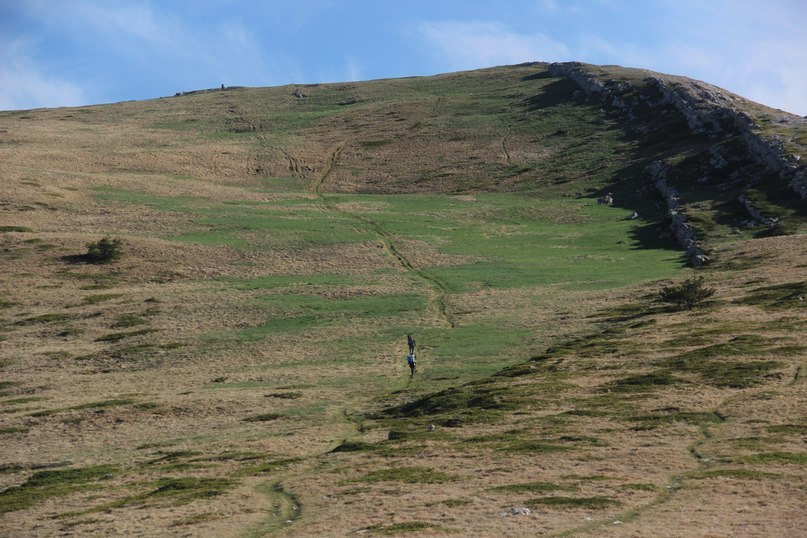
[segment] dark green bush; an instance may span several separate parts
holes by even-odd
[[[88,250],[86,256],[87,260],[93,263],[110,263],[120,258],[123,250],[123,240],[119,238],[111,238],[107,236],[96,242],[91,242],[87,244]]]
[[[678,308],[690,310],[715,294],[715,290],[706,286],[704,278],[699,276],[690,278],[685,280],[679,284],[665,287],[660,291],[660,300],[663,302],[676,305]]]

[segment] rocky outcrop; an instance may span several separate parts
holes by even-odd
[[[752,226],[756,223],[767,226],[773,226],[779,222],[778,218],[766,216],[760,210],[756,208],[751,200],[744,194],[739,196],[738,200],[745,208],[753,220]]]
[[[790,188],[796,193],[804,200],[807,200],[807,178],[804,171],[800,171],[799,173],[795,174],[789,184]]]
[[[667,169],[663,162],[655,161],[648,168],[648,173],[656,189],[666,202],[668,216],[671,221],[670,227],[679,244],[684,248],[687,256],[693,266],[698,267],[708,263],[709,259],[705,252],[700,245],[697,234],[690,224],[684,207],[680,200],[679,193],[666,182]]]
[[[641,104],[659,107],[673,106],[682,116],[693,134],[702,134],[714,138],[725,136],[740,136],[754,162],[784,179],[795,194],[807,201],[807,171],[798,156],[787,153],[782,142],[774,138],[763,136],[753,118],[739,108],[742,98],[715,86],[683,77],[664,77],[649,73],[640,85],[622,81],[604,80],[591,72],[584,64],[575,62],[549,64],[548,71],[551,76],[568,78],[588,95],[599,95],[606,105],[625,112]],[[784,123],[793,122],[805,122],[804,118],[782,112],[772,120]],[[715,159],[716,168],[720,169],[724,159]],[[650,95],[660,96],[653,103]]]
[[[577,62],[568,62],[564,63],[553,63],[549,65],[548,70],[549,75],[555,77],[562,77],[570,79],[587,95],[598,94],[610,106],[621,109],[627,108],[627,103],[618,95],[624,93],[631,88],[631,85],[625,82],[620,82],[612,80],[608,80],[604,82],[599,78],[590,74],[586,69],[584,64]]]

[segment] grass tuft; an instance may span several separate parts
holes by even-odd
[[[576,485],[564,484],[559,484],[548,482],[535,482],[512,484],[497,486],[489,489],[491,491],[511,493],[532,492],[567,491],[575,491],[579,489]]]
[[[535,509],[541,507],[548,507],[566,509],[576,509],[580,508],[591,509],[604,509],[621,505],[621,501],[604,496],[580,497],[553,496],[530,499],[525,504],[528,508]]]
[[[116,342],[126,338],[134,337],[152,333],[157,332],[157,329],[144,329],[135,331],[127,332],[121,332],[111,333],[100,337],[95,340],[97,342]]]
[[[274,413],[265,413],[244,418],[243,420],[247,422],[265,422],[272,421],[284,418],[284,414]]]
[[[10,487],[0,493],[0,512],[4,513],[27,509],[35,506],[50,498],[66,496],[81,490],[98,486],[97,482],[118,471],[117,467],[110,465],[101,465],[92,467],[58,470],[50,470],[35,472],[23,485]]]
[[[398,523],[373,525],[362,530],[371,535],[390,536],[394,535],[407,534],[419,532],[440,533],[446,533],[452,531],[444,526],[438,524],[420,521],[412,521]]]

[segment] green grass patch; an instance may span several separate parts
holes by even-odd
[[[619,486],[620,489],[628,491],[656,491],[658,487],[653,484],[647,483],[626,483]]]
[[[149,464],[172,463],[184,459],[190,458],[202,454],[201,452],[192,450],[179,450],[175,451],[172,451],[161,453],[159,457],[148,462]]]
[[[303,397],[303,394],[299,392],[282,392],[276,393],[267,394],[266,397],[269,397],[281,399],[289,399],[293,400],[298,399]]]
[[[529,500],[524,504],[531,509],[548,508],[571,509],[595,509],[600,510],[622,505],[620,501],[604,496],[578,497],[556,496],[549,496]]]
[[[161,478],[154,484],[155,488],[149,491],[114,501],[81,513],[97,512],[133,506],[144,508],[151,507],[172,507],[185,505],[201,499],[207,499],[221,495],[236,487],[238,481],[229,479],[211,478],[184,477],[180,478]]]
[[[792,308],[802,309],[807,308],[807,282],[801,281],[757,288],[751,292],[745,297],[736,301],[741,304],[745,304],[757,306],[765,309],[774,310]]]
[[[128,405],[135,403],[135,401],[131,399],[111,399],[97,402],[92,402],[78,405],[70,407],[69,409],[77,410],[88,409],[96,409],[121,406]]]
[[[92,305],[111,300],[123,297],[123,294],[115,293],[110,293],[106,294],[100,294],[90,295],[84,298],[84,303]]]
[[[601,390],[608,392],[630,393],[651,391],[661,387],[667,387],[682,382],[683,380],[676,378],[667,370],[662,370],[654,372],[630,376],[609,382],[604,385]]]
[[[4,396],[8,394],[10,390],[22,385],[22,382],[12,381],[0,381],[0,396]]]
[[[447,499],[440,503],[450,508],[458,507],[467,505],[472,504],[472,501],[464,499]]]
[[[784,476],[780,473],[765,472],[749,469],[709,469],[690,474],[688,478],[699,480],[715,478],[727,478],[741,480],[765,480],[778,479]]]
[[[135,331],[127,332],[121,332],[111,333],[100,337],[95,340],[97,342],[116,342],[124,339],[143,335],[153,333],[158,331],[155,329],[144,329]]]
[[[572,450],[574,448],[565,445],[541,441],[521,439],[506,441],[489,441],[482,445],[488,448],[509,453],[532,454],[539,454],[561,452]]]
[[[629,420],[640,424],[633,429],[642,430],[648,430],[671,424],[680,423],[697,426],[711,424],[719,423],[724,420],[714,413],[698,412],[686,412],[675,410],[663,413],[654,413],[642,415],[637,415],[626,417]]]
[[[737,457],[732,459],[743,463],[760,464],[784,464],[803,465],[807,464],[807,452],[766,452],[750,455]]]
[[[764,361],[738,361],[729,359],[736,357],[753,356],[761,354],[775,354],[777,349],[771,340],[757,335],[740,335],[727,342],[699,348],[661,361],[663,365],[679,371],[698,374],[706,383],[718,387],[745,388],[761,384],[767,379],[776,375],[773,371],[782,367],[782,363],[770,360]]]
[[[458,418],[464,422],[471,422],[475,420],[490,420],[500,411],[516,409],[516,403],[509,398],[513,395],[507,387],[472,384],[468,384],[457,387],[452,387],[436,393],[422,397],[410,402],[384,410],[385,415],[398,418],[443,415],[449,415],[453,418]]]
[[[370,535],[381,536],[390,536],[424,532],[433,533],[447,533],[454,532],[450,529],[438,524],[421,521],[406,522],[386,524],[381,524],[373,525],[361,530]]]
[[[340,452],[362,452],[373,451],[379,447],[374,443],[370,443],[359,441],[354,441],[346,440],[341,442],[338,446],[330,451],[335,453]]]
[[[8,488],[0,493],[0,512],[4,513],[28,509],[40,504],[49,498],[66,496],[78,491],[103,486],[99,482],[118,471],[117,467],[110,465],[103,465],[91,467],[71,469],[37,471],[22,485]]]
[[[66,313],[50,313],[31,317],[15,322],[15,325],[20,326],[26,326],[43,323],[52,323],[63,322],[69,319],[69,315]]]
[[[238,461],[238,462],[259,460],[267,458],[271,454],[248,451],[228,451],[214,456],[199,458],[200,461]]]
[[[260,463],[255,465],[251,465],[246,467],[241,470],[241,474],[244,476],[257,476],[274,474],[281,470],[285,469],[302,462],[302,458],[282,458]]]
[[[490,491],[510,493],[535,492],[539,492],[541,493],[553,491],[576,491],[580,488],[576,485],[566,484],[561,484],[539,481],[537,482],[521,483],[498,486],[489,489]]]
[[[273,421],[281,419],[285,417],[285,415],[277,413],[266,413],[262,414],[254,415],[242,419],[247,422],[264,422]]]
[[[8,435],[20,433],[27,433],[31,429],[26,427],[15,427],[6,427],[0,428],[0,434],[6,434]]]
[[[32,417],[44,417],[68,411],[75,410],[100,409],[111,407],[130,405],[136,402],[135,400],[129,399],[112,399],[96,402],[91,402],[74,406],[62,408],[56,408],[34,412],[29,415]]]
[[[22,226],[8,225],[0,226],[0,232],[21,232],[19,233],[33,232],[32,228]]]
[[[768,432],[775,433],[779,433],[797,435],[807,435],[807,424],[779,424],[777,425],[771,425],[766,428]]]
[[[0,401],[0,406],[16,405],[46,400],[49,399],[46,397],[34,396],[25,397],[17,398],[9,400]]]

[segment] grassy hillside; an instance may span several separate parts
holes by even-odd
[[[788,190],[788,179],[750,155],[742,132],[696,132],[671,104],[658,104],[646,71],[587,67],[629,105],[621,107],[540,63],[429,77],[327,85],[213,90],[148,101],[64,109],[0,112],[0,172],[4,182],[0,221],[0,526],[6,534],[286,535],[583,534],[662,534],[673,525],[684,534],[792,534],[803,525],[805,402],[805,204]],[[656,301],[660,288],[694,274],[669,227],[668,209],[647,168],[660,161],[710,262],[698,271],[717,292],[707,305],[683,312]],[[802,155],[802,123],[738,99],[731,105],[753,116],[762,136],[781,139],[788,154]],[[87,244],[106,236],[123,238],[122,258],[109,264],[88,263]],[[407,332],[418,339],[418,373],[410,379],[405,361]],[[741,193],[777,221],[751,225]],[[611,206],[596,203],[607,192],[615,199]],[[530,508],[534,514],[512,515],[516,507]],[[715,164],[715,146],[727,164]]]

